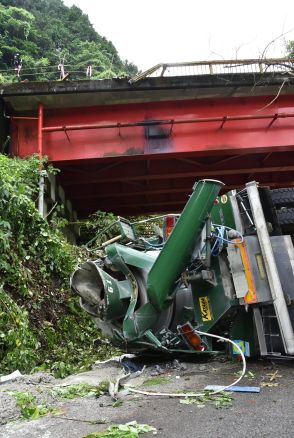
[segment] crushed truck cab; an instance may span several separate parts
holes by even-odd
[[[151,239],[139,239],[128,221],[121,221],[121,237],[124,244],[115,242],[103,245],[104,254],[96,260],[84,262],[72,275],[71,286],[73,292],[79,295],[81,307],[93,317],[97,326],[114,344],[127,351],[157,350],[167,352],[183,352],[201,354],[223,351],[226,347],[208,335],[215,335],[229,338],[235,342],[246,356],[294,356],[294,272],[294,252],[291,236],[284,233],[279,221],[280,212],[274,208],[274,198],[268,188],[259,188],[256,182],[248,183],[244,189],[219,195],[225,189],[219,180],[201,180],[194,185],[192,193],[182,213],[172,224],[169,216],[165,228],[167,238],[161,243]],[[229,353],[237,355],[233,347]]]

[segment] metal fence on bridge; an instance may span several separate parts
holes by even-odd
[[[230,74],[277,73],[281,73],[294,74],[294,58],[280,58],[276,59],[255,59],[208,61],[201,61],[177,63],[161,63],[133,77],[130,81],[131,84],[147,77],[161,77],[184,76],[216,75],[221,74]]]

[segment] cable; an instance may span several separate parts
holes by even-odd
[[[216,224],[213,223],[212,226],[216,228],[222,227],[226,230],[232,231],[238,235],[241,240],[242,243],[243,241],[243,235],[238,231],[237,230],[232,228],[228,226]],[[233,244],[237,242],[235,242],[230,240],[224,239],[222,239],[228,243],[232,243]]]
[[[211,255],[214,256],[218,256],[221,251],[223,247],[222,243],[220,242],[223,242],[223,238],[225,230],[225,227],[223,226],[219,227],[217,227],[218,235],[215,241],[211,251]]]
[[[235,380],[232,384],[223,387],[223,388],[213,392],[209,395],[215,395],[228,389],[240,382],[244,376],[246,372],[246,360],[244,355],[241,349],[238,344],[228,338],[221,337],[221,336],[203,332],[198,330],[193,330],[193,333],[197,333],[197,334],[206,336],[218,339],[223,342],[227,342],[233,345],[237,349],[241,356],[243,365],[242,372],[239,378]],[[175,398],[182,397],[200,397],[204,395],[203,393],[174,393],[154,392],[138,390],[130,387],[126,388],[131,392],[132,392],[148,396],[158,396],[177,397]],[[122,386],[125,387],[125,385]]]
[[[216,224],[212,224],[212,225],[216,230],[218,234],[216,234],[212,233],[212,237],[216,238],[215,242],[212,248],[211,253],[213,256],[218,256],[223,248],[223,244],[224,242],[228,244],[234,244],[236,243],[235,239],[233,240],[226,239],[224,236],[226,230],[232,231],[238,235],[240,240],[241,241],[237,243],[241,243],[243,242],[243,238],[242,234],[238,231],[230,227],[223,225]]]
[[[246,361],[245,356],[241,349],[239,345],[230,339],[221,336],[203,332],[198,330],[195,330],[195,334],[196,333],[200,335],[206,336],[218,339],[223,342],[227,342],[233,345],[238,351],[239,352],[242,359],[243,368],[240,377],[231,384],[227,386],[226,386],[220,390],[213,392],[212,395],[216,394],[229,388],[236,385],[238,383],[239,383],[244,376],[246,372]]]

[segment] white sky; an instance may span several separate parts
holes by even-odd
[[[114,44],[122,59],[127,59],[137,65],[140,69],[145,70],[160,62],[175,62],[216,59],[255,58],[260,57],[267,44],[274,39],[294,28],[294,0],[282,0],[278,1],[268,0],[148,0],[64,0],[65,5],[70,6],[74,4],[82,9],[88,16],[98,33],[104,36]],[[270,46],[267,52],[267,57],[277,57],[285,55],[285,40],[294,39],[294,30],[285,35]]]

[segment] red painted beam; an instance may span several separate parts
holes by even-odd
[[[44,116],[43,105],[40,103],[39,102],[38,109],[38,123],[37,127],[38,133],[37,139],[38,143],[37,146],[38,150],[37,150],[40,161],[42,160],[43,156],[43,130]]]
[[[274,114],[267,114],[263,115],[255,114],[231,116],[213,117],[191,119],[176,119],[147,121],[137,121],[130,123],[126,123],[98,124],[71,125],[55,126],[51,126],[43,128],[43,132],[56,132],[77,131],[81,131],[105,129],[109,129],[113,128],[120,129],[126,128],[162,126],[168,125],[172,129],[174,125],[176,125],[206,123],[212,123],[216,122],[220,123],[220,129],[222,129],[225,123],[235,121],[245,121],[271,119],[267,127],[271,127],[274,122],[278,119],[293,118],[294,114],[290,113],[278,113]]]
[[[165,102],[108,106],[78,109],[69,109],[45,112],[43,132],[44,132],[44,153],[53,162],[93,159],[115,156],[129,156],[192,152],[210,156],[217,152],[224,154],[278,150],[293,150],[294,106],[294,96],[281,96],[269,107],[262,109],[273,97],[254,97]],[[22,156],[37,152],[36,135],[37,124],[31,120],[13,120],[13,142],[15,150]],[[154,130],[154,120],[159,124],[157,134],[152,138],[152,133],[148,132],[148,126]],[[162,133],[166,138],[155,137]],[[69,126],[78,130],[69,130]],[[53,128],[60,132],[51,132]],[[273,125],[269,126],[274,119]]]
[[[222,180],[227,184],[225,190],[244,186],[246,182],[254,179],[272,187],[294,186],[294,95],[283,95],[266,107],[274,96],[193,100],[105,106],[79,109],[67,109],[42,112],[40,106],[38,122],[28,114],[23,118],[17,116],[12,119],[12,141],[15,154],[22,156],[38,153],[40,157],[47,155],[50,161],[61,169],[59,180],[81,218],[97,210],[113,211],[118,214],[129,214],[171,211],[180,211],[186,201],[195,180],[203,178],[214,178]]]

